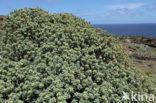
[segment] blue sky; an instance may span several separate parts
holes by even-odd
[[[72,13],[77,16],[80,17],[84,18],[87,21],[91,22],[91,24],[111,24],[130,23],[156,23],[156,0],[1,0],[0,3],[0,14],[6,15],[7,14],[15,9],[17,9],[27,7],[39,7],[52,13]]]

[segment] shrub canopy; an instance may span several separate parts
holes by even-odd
[[[71,14],[52,14],[45,11],[39,8],[26,8],[13,11],[6,17],[8,21],[4,28],[6,34],[2,36],[2,47],[0,51],[1,58],[0,67],[0,98],[5,101],[11,103],[11,102],[16,103],[35,103],[33,102],[42,103],[79,103],[98,103],[102,102],[107,103],[121,103],[123,94],[122,95],[122,91],[128,92],[133,91],[145,92],[147,93],[151,91],[146,84],[145,86],[145,79],[143,75],[136,72],[134,68],[130,63],[127,55],[121,46],[119,41],[113,36],[104,31],[97,29],[93,28],[88,22]]]

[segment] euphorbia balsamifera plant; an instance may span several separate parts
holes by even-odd
[[[62,14],[52,14],[43,10],[39,8],[27,8],[23,9],[19,9],[12,12],[6,16],[7,22],[4,28],[5,33],[2,37],[2,47],[0,51],[1,58],[0,61],[0,99],[5,102],[14,103],[84,103],[119,103],[124,102],[121,97],[123,96],[122,92],[131,92],[129,91],[150,93],[151,91],[150,86],[145,84],[146,80],[145,76],[137,71],[132,65],[129,59],[127,54],[122,47],[119,41],[112,35],[102,30],[96,29],[87,22],[86,21],[71,14],[66,13]]]

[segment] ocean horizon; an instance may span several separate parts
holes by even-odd
[[[99,28],[105,30],[106,30],[110,33],[117,35],[133,36],[139,36],[152,37],[156,37],[156,23],[141,23],[143,24],[139,23],[141,24],[94,24],[92,25],[96,28]]]

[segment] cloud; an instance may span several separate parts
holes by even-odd
[[[156,10],[156,2],[153,2],[153,3],[143,6],[143,9],[150,10]]]
[[[107,12],[106,11],[105,16],[110,17],[116,18],[117,17],[122,17],[135,16],[133,15],[138,16],[144,15],[143,14],[143,12],[136,10],[126,8],[122,8],[120,9],[116,9],[112,11]]]
[[[134,3],[132,4],[124,4],[114,5],[108,6],[108,9],[112,10],[121,9],[135,9],[143,6],[147,4],[143,3]]]
[[[148,5],[144,3],[132,3],[130,4],[125,4],[111,5],[107,7],[108,11],[108,12],[105,13],[105,16],[110,17],[116,17],[114,18],[119,17],[123,17],[134,16],[135,15],[136,16],[140,16],[144,14],[141,10],[140,12],[140,8],[143,8],[141,7]]]

